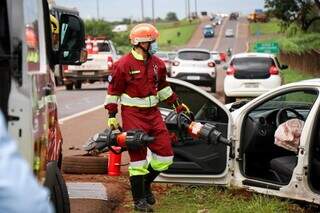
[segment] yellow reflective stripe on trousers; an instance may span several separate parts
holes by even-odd
[[[142,161],[138,161],[130,162],[130,164],[128,169],[129,171],[129,175],[132,176],[141,175],[145,175],[149,173],[148,169],[146,168],[148,168],[148,164],[147,160],[140,160]]]
[[[152,154],[152,158],[150,162],[151,165],[154,170],[159,171],[164,171],[168,169],[169,167],[173,162],[173,156],[160,156],[153,153]]]
[[[106,95],[105,101],[104,105],[108,104],[113,103],[117,104],[120,97],[119,96],[111,95]]]
[[[173,92],[170,86],[168,86],[164,88],[159,91],[157,92],[159,93],[157,93],[160,100],[161,101],[168,99],[173,93]]]
[[[120,102],[122,105],[136,107],[151,107],[156,106],[159,102],[159,98],[156,96],[150,96],[143,98],[139,98],[135,97],[133,98],[126,94],[122,94],[120,98]]]

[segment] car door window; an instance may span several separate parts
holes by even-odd
[[[199,92],[188,87],[177,84],[171,84],[171,86],[173,90],[182,101],[184,103],[185,103],[194,114],[196,120],[211,121],[226,123],[228,122],[228,117],[226,113],[211,100],[206,97]],[[172,106],[168,106],[168,105],[164,103],[160,103],[159,107],[168,109],[172,110]]]

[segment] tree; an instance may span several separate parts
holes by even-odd
[[[168,12],[165,19],[168,21],[178,21],[178,20],[177,16],[175,12]]]
[[[105,36],[110,39],[111,38],[113,37],[112,28],[111,24],[108,22],[104,20],[100,19],[99,20],[93,19],[87,19],[89,20],[85,20],[85,25],[86,35],[97,36]]]
[[[287,27],[293,23],[297,23],[303,31],[307,31],[313,22],[320,19],[320,0],[265,0],[265,7],[269,10],[268,12],[277,18],[281,20],[284,27]]]

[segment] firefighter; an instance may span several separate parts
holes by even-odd
[[[109,117],[107,121],[108,126],[112,128],[119,128],[119,123],[115,117],[118,109],[117,104],[121,103],[121,114],[123,127],[124,131],[135,129],[140,129],[155,137],[155,141],[147,146],[152,151],[152,157],[150,162],[146,161],[147,147],[136,150],[128,150],[130,157],[129,171],[131,187],[135,210],[149,212],[153,211],[152,206],[155,202],[155,198],[151,190],[151,184],[160,172],[167,170],[173,161],[173,152],[169,133],[164,123],[157,105],[158,103],[163,101],[169,105],[174,107],[177,112],[183,112],[190,113],[188,107],[180,101],[176,94],[172,90],[166,79],[166,68],[164,62],[154,55],[157,50],[157,45],[156,40],[159,36],[159,32],[153,25],[144,23],[135,26],[131,31],[129,37],[133,47],[130,53],[123,56],[115,65],[114,71],[109,79],[108,93],[106,97],[105,107],[108,111]]]

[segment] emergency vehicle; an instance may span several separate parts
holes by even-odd
[[[84,29],[84,24],[78,16],[67,14],[61,14],[60,21],[59,48],[56,52],[52,47],[51,28],[48,4],[46,0],[9,0],[0,2],[0,21],[0,69],[1,89],[0,99],[1,109],[7,119],[10,135],[17,141],[19,149],[24,158],[28,161],[39,181],[51,190],[51,199],[57,212],[69,212],[69,199],[66,186],[58,166],[62,156],[62,139],[57,117],[57,109],[53,69],[56,64],[80,64],[86,60]]]

